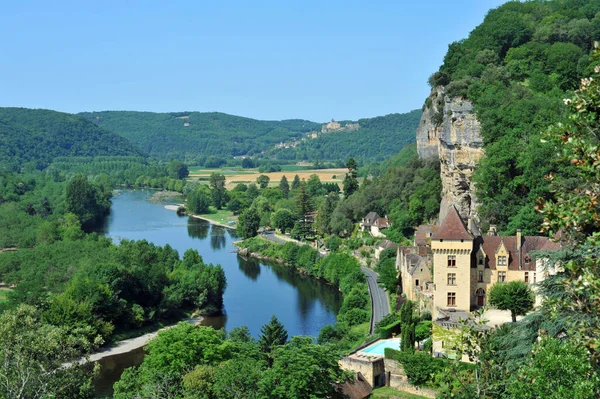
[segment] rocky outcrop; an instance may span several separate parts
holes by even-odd
[[[439,219],[443,221],[450,205],[454,205],[464,220],[471,218],[478,223],[477,208],[477,202],[472,180],[472,174],[478,162],[483,155],[483,143],[481,133],[481,126],[474,113],[472,103],[462,98],[450,98],[445,95],[443,87],[433,89],[425,104],[423,114],[417,132],[417,150],[420,158],[426,158],[435,156],[439,158],[441,167],[442,193]]]

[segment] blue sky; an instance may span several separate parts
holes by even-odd
[[[420,107],[429,91],[426,80],[440,65],[449,43],[463,38],[482,21],[488,10],[506,2],[501,0],[406,1],[310,1],[101,1],[18,1],[3,2],[0,21],[0,105],[53,109],[66,112],[113,110],[166,111],[218,111],[261,119],[282,119],[299,118],[317,121],[355,119],[408,111]]]

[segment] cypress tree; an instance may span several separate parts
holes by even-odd
[[[285,175],[281,178],[279,185],[279,187],[282,193],[284,198],[288,198],[290,189],[288,181]]]
[[[262,326],[261,330],[261,334],[258,341],[259,348],[267,355],[271,353],[273,349],[277,346],[283,345],[287,342],[288,336],[287,331],[277,318],[277,317],[273,315],[269,323]]]

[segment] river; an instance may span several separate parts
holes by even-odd
[[[243,259],[236,254],[233,242],[239,239],[233,230],[211,224],[199,219],[177,216],[175,212],[164,208],[164,204],[156,204],[148,201],[153,192],[148,190],[124,191],[112,199],[111,213],[107,219],[101,233],[116,240],[121,239],[147,240],[157,245],[169,244],[182,255],[188,248],[197,249],[206,263],[221,264],[227,277],[227,288],[224,295],[224,316],[204,319],[202,324],[228,330],[245,324],[256,338],[260,333],[260,329],[274,314],[284,324],[290,335],[306,335],[317,336],[319,331],[324,325],[333,323],[341,305],[341,297],[337,289],[318,280],[303,276],[290,268],[275,264],[268,265],[253,259]],[[112,383],[118,379],[124,368],[140,364],[143,359],[144,351],[140,349],[129,353],[108,357],[100,360],[102,371],[95,384],[98,397],[112,396]]]

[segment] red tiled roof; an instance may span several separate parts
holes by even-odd
[[[445,219],[438,230],[433,234],[432,238],[437,240],[441,239],[454,240],[473,240],[472,235],[468,232],[463,223],[455,207],[451,206]]]

